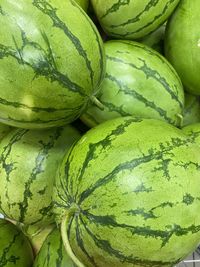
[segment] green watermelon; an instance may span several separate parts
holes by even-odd
[[[183,115],[183,126],[185,126],[189,124],[193,124],[199,122],[200,122],[200,98],[198,96],[192,95],[188,93],[185,93],[185,105]]]
[[[64,248],[61,236],[59,231],[56,227],[48,236],[43,244],[43,245],[38,254],[32,267],[75,267],[75,266],[72,261],[67,254]]]
[[[52,207],[52,193],[55,176],[58,166],[65,152],[80,136],[77,130],[70,126],[66,126],[49,130],[38,130],[16,129],[10,132],[0,143],[0,185],[0,207],[6,217],[26,225],[36,225],[42,227],[53,222]]]
[[[184,133],[190,136],[195,141],[198,146],[200,146],[200,122],[198,123],[196,123],[188,125],[184,127],[182,128],[184,129],[182,129]]]
[[[82,115],[82,119],[85,124],[91,127],[110,119],[118,117],[131,115],[146,118],[153,118],[163,120],[176,126],[180,126],[182,121],[182,116],[184,104],[184,91],[180,80],[177,74],[173,68],[164,57],[149,47],[139,43],[131,41],[125,41],[119,40],[117,41],[109,41],[105,43],[105,47],[107,63],[106,68],[106,74],[101,86],[98,98],[104,106],[104,110],[101,110],[93,104],[90,105],[86,112]]]
[[[165,54],[168,59],[172,64],[177,71],[185,87],[188,92],[193,94],[200,95],[200,77],[199,73],[200,65],[200,36],[199,32],[200,10],[200,0],[182,0],[176,10],[172,16],[169,20],[167,25],[165,39]]]
[[[0,266],[3,267],[32,267],[33,261],[33,252],[30,244],[28,240],[18,228],[14,225],[6,220],[0,219]]]
[[[96,28],[90,19],[82,9],[72,0],[63,1],[57,0],[42,1],[34,0],[25,0],[12,1],[2,0],[0,7],[0,116],[0,121],[17,127],[30,128],[44,128],[63,125],[76,119],[82,113],[86,106],[89,99],[93,99],[104,76],[105,62],[104,52],[101,38]]]
[[[179,2],[179,0],[133,0],[135,1],[127,0],[109,0],[105,1],[95,0],[91,0],[92,4],[100,23],[104,30],[108,35],[116,38],[131,39],[136,39],[141,38],[152,32],[165,22],[171,14]]]
[[[89,0],[75,0],[86,12],[88,10],[89,2]]]
[[[125,117],[106,122],[88,131],[76,144],[64,158],[57,175],[54,194],[55,207],[54,207],[57,223],[62,222],[62,236],[68,252],[69,250],[69,243],[74,254],[72,259],[78,258],[86,267],[162,267],[172,267],[195,249],[200,239],[200,189],[199,184],[200,150],[192,138],[188,137],[179,129],[162,121],[150,119],[138,119],[130,117]]]

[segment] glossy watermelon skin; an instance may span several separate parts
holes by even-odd
[[[18,228],[14,225],[6,220],[0,219],[0,266],[3,267],[32,267],[33,261],[33,252],[30,244],[28,240]]]
[[[199,25],[200,15],[199,8],[200,10],[200,4],[199,0],[189,1],[191,0],[182,0],[172,16],[169,20],[167,25],[165,39],[165,54],[168,59],[174,67],[178,73],[184,85],[187,92],[196,95],[200,95],[200,77],[199,73],[200,65],[200,50],[199,31],[199,27],[196,25]]]
[[[101,0],[91,0],[94,9],[101,25],[106,33],[110,36],[120,39],[136,39],[141,38],[147,35],[155,30],[164,23],[171,14],[179,2],[179,0],[129,0],[125,1],[117,0],[105,0],[103,4]]]
[[[182,84],[176,72],[166,59],[154,50],[147,46],[133,41],[113,40],[105,43],[106,59],[106,75],[100,87],[100,91],[97,97],[104,106],[104,110],[101,110],[93,104],[91,104],[85,113],[81,117],[84,123],[89,126],[92,127],[107,120],[122,116],[130,116],[159,119],[177,126],[181,126],[181,117],[183,113],[184,101],[184,93]]]
[[[26,0],[12,1],[2,0],[0,14],[0,50],[0,121],[13,126],[25,128],[45,128],[64,125],[78,118],[85,108],[90,97],[95,95],[104,75],[105,61],[104,52],[101,38],[95,26],[80,6],[73,1],[69,0],[65,1],[55,0],[46,1],[30,0]],[[80,18],[75,22],[74,17]]]
[[[151,119],[138,119],[129,117],[108,121],[88,131],[64,158],[58,172],[54,194],[55,206],[54,210],[58,223],[76,207],[76,211],[69,221],[67,234],[72,248],[79,260],[89,267],[108,267],[112,266],[123,267],[150,267],[173,266],[196,248],[199,242],[200,234],[200,216],[199,212],[200,204],[199,174],[200,158],[200,151],[193,138],[188,137],[180,130],[164,122]]]
[[[80,138],[78,131],[71,126],[67,126],[48,130],[37,130],[15,129],[8,134],[6,136],[0,143],[0,152],[1,156],[0,161],[0,185],[0,205],[2,212],[6,217],[26,225],[34,225],[41,228],[53,222],[54,221],[52,211],[52,193],[56,172],[59,164],[66,151],[70,148],[72,144]]]
[[[53,266],[60,267],[75,267],[75,266],[67,254],[64,248],[62,239],[60,234],[59,229],[55,228],[48,236],[43,244],[43,245],[38,254],[33,265],[33,267],[55,267]]]

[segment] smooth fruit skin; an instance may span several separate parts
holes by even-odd
[[[69,0],[65,1],[55,0],[46,1],[30,0],[2,0],[0,11],[0,117],[0,121],[13,126],[25,128],[46,128],[64,125],[76,119],[84,110],[90,97],[95,95],[104,75],[105,61],[101,38],[94,24],[80,6],[73,1]]]
[[[199,0],[182,0],[178,6],[174,13],[169,20],[167,25],[165,39],[165,52],[166,56],[171,63],[177,71],[187,91],[192,94],[200,95],[200,77],[199,73],[200,65],[200,36],[199,31],[200,11],[200,4]]]
[[[150,119],[138,119],[129,117],[108,121],[90,130],[80,139],[69,153],[65,156],[57,174],[54,196],[55,204],[54,212],[58,223],[77,205],[77,210],[70,220],[67,232],[71,246],[76,256],[88,267],[151,267],[172,266],[192,252],[198,244],[200,239],[200,194],[199,179],[200,151],[193,138],[187,137],[180,129],[161,121]]]
[[[180,117],[182,116],[184,104],[184,93],[182,84],[176,72],[169,62],[161,55],[149,47],[134,41],[113,40],[105,43],[106,61],[106,75],[100,87],[100,91],[97,97],[104,106],[104,110],[101,110],[92,103],[81,117],[81,118],[84,123],[90,127],[92,127],[107,120],[123,116],[129,116],[131,115],[137,117],[159,119],[180,127],[181,121]]]
[[[42,246],[37,256],[33,265],[33,267],[55,267],[53,266],[60,267],[75,267],[75,266],[67,254],[64,248],[61,236],[59,230],[60,229],[55,228],[47,237]]]
[[[41,228],[53,222],[54,221],[52,211],[52,197],[53,185],[57,169],[66,151],[70,149],[71,145],[81,137],[78,131],[68,124],[67,126],[48,130],[38,130],[16,129],[7,134],[0,144],[0,185],[0,205],[2,212],[6,217],[26,225],[35,225]]]
[[[185,105],[183,115],[183,126],[200,122],[200,98],[197,96],[187,93],[185,93]]]
[[[106,33],[110,36],[117,38],[126,39],[136,39],[141,38],[152,32],[165,22],[171,14],[179,2],[179,0],[128,0],[124,1],[118,0],[109,0],[105,1],[99,0],[91,0],[94,9],[101,25]]]
[[[6,220],[0,219],[0,266],[3,267],[32,267],[33,261],[33,252],[30,244],[28,240],[24,234],[14,225]]]

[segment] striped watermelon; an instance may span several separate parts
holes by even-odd
[[[44,1],[34,0],[25,0],[12,1],[2,0],[0,6],[0,115],[0,121],[14,126],[28,128],[42,128],[63,125],[76,119],[83,111],[86,106],[89,99],[93,99],[104,75],[105,57],[101,38],[95,26],[83,10],[72,0],[63,1],[57,0]]]
[[[200,151],[194,142],[193,138],[188,137],[180,130],[162,121],[150,119],[138,119],[130,117],[125,117],[106,122],[88,131],[65,157],[59,169],[54,193],[55,205],[55,213],[58,223],[62,221],[62,235],[65,245],[69,250],[67,237],[76,256],[72,255],[73,259],[77,257],[88,267],[159,267],[163,266],[170,267],[174,265],[192,251],[197,245],[200,239],[200,190],[199,183]]]
[[[89,1],[87,0],[74,0],[86,11],[87,11],[89,3]]]
[[[67,126],[48,130],[38,130],[16,129],[9,133],[0,143],[0,185],[0,207],[6,217],[24,224],[31,225],[37,225],[41,227],[53,222],[51,207],[52,207],[52,192],[54,180],[58,165],[65,152],[81,135],[72,126]]]
[[[186,126],[182,129],[184,133],[188,135],[192,138],[193,138],[197,145],[200,146],[200,122],[196,123],[189,125]]]
[[[187,126],[186,125],[195,123],[200,122],[200,98],[198,96],[192,95],[188,93],[185,93],[185,105],[183,115],[183,126]]]
[[[33,267],[75,267],[75,266],[67,254],[64,248],[61,236],[59,231],[56,227],[48,236],[43,244],[43,245],[37,256],[33,265]]]
[[[175,68],[180,76],[185,87],[188,92],[192,94],[200,95],[200,77],[199,73],[200,65],[200,33],[199,29],[200,13],[200,0],[182,0],[173,15],[170,19],[167,25],[166,31],[165,44],[165,52],[166,56]]]
[[[103,2],[99,0],[91,0],[95,11],[101,25],[106,33],[111,36],[118,38],[129,39],[136,39],[141,38],[150,33],[159,27],[171,14],[179,2],[179,0],[124,0],[108,0]]]
[[[163,120],[176,126],[180,126],[184,103],[184,91],[180,80],[177,74],[171,65],[159,54],[147,46],[131,41],[109,41],[105,44],[106,56],[107,60],[106,73],[105,77],[100,88],[101,89],[98,97],[100,101],[104,106],[104,110],[101,110],[94,105],[91,105],[82,117],[83,122],[91,127],[92,127],[106,120],[121,116],[126,116],[131,115],[146,118],[153,118]]]
[[[18,228],[14,225],[6,220],[0,219],[0,266],[3,267],[31,267],[33,262],[33,254],[32,249],[28,240]]]

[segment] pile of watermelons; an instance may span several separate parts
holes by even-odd
[[[172,267],[181,261],[200,244],[200,35],[200,0],[90,0],[75,1],[71,0],[0,0],[0,190],[0,212],[4,217],[0,222],[0,267]]]

